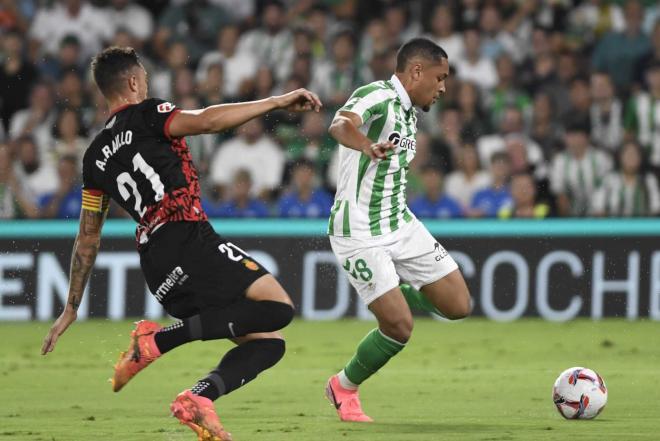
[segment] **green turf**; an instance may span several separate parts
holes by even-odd
[[[288,329],[288,354],[280,364],[241,390],[216,402],[224,423],[238,441],[324,440],[599,440],[660,440],[660,352],[656,322],[586,321],[557,324],[531,320],[502,324],[473,319],[458,324],[419,320],[408,348],[362,387],[362,401],[367,412],[378,421],[370,425],[339,423],[332,407],[322,398],[325,379],[343,365],[362,336],[373,327],[373,323],[349,321],[327,323],[297,322]],[[119,394],[112,393],[107,379],[120,348],[126,345],[129,324],[95,321],[75,324],[62,338],[54,353],[43,358],[37,352],[49,324],[0,324],[0,441],[11,440],[136,440],[194,440],[193,433],[168,416],[168,401],[212,367],[229,345],[223,342],[198,342],[172,352],[146,370]],[[581,364],[599,371],[609,387],[609,405],[596,421],[564,421],[556,411],[550,399],[552,382],[563,369]]]

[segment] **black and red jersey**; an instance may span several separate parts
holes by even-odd
[[[102,204],[94,205],[95,201],[106,195],[112,198],[138,222],[136,237],[138,243],[147,243],[150,233],[168,221],[205,221],[207,217],[201,206],[198,176],[184,138],[172,138],[169,133],[169,124],[178,110],[169,102],[153,98],[134,105],[127,105],[116,110],[108,120],[104,128],[94,139],[85,153],[83,160],[83,206],[101,209]]]

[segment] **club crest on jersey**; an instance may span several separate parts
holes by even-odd
[[[166,102],[159,104],[157,107],[157,111],[160,113],[167,113],[172,111],[175,107],[174,105],[168,102]]]
[[[400,147],[407,150],[416,151],[416,142],[414,138],[402,137],[398,131],[394,131],[388,136],[388,140],[396,147]]]
[[[243,259],[242,262],[248,270],[257,271],[259,268],[258,264],[255,264],[257,263],[253,261],[248,259]]]
[[[113,139],[110,145],[106,145],[102,147],[101,152],[103,153],[104,159],[102,160],[97,159],[95,162],[97,167],[102,171],[105,171],[105,167],[108,159],[114,154],[122,147],[132,143],[132,138],[133,134],[131,130],[127,130],[119,133]]]

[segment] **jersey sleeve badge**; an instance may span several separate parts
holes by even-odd
[[[160,113],[168,113],[172,111],[175,107],[176,106],[169,102],[162,102],[164,103],[160,103],[157,107],[157,111]]]

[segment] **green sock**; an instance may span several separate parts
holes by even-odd
[[[354,356],[348,363],[344,369],[344,373],[349,380],[356,385],[360,384],[376,372],[405,347],[405,344],[398,342],[393,339],[386,336],[377,328],[368,333],[360,343]]]
[[[400,285],[400,289],[402,292],[408,305],[412,309],[420,310],[437,314],[442,316],[442,314],[424,294],[416,290],[411,286],[407,284]]]

